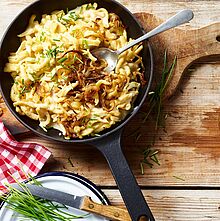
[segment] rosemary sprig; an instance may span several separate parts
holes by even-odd
[[[164,93],[164,92],[172,76],[172,74],[176,64],[177,59],[176,55],[170,67],[168,67],[167,56],[167,51],[165,51],[164,56],[164,61],[161,80],[157,86],[154,91],[149,93],[148,111],[146,113],[143,122],[144,124],[148,119],[148,118],[152,112],[156,113],[155,124],[155,133],[162,124],[162,123],[165,119],[166,115],[163,119],[163,113],[162,108],[163,110],[162,101]],[[152,168],[154,164],[160,165],[160,163],[157,156],[159,152],[159,150],[155,150],[153,149],[154,145],[154,141],[153,144],[147,146],[143,153],[143,158],[140,163],[141,171],[142,174],[144,174],[144,164],[148,165],[151,169]],[[140,138],[141,134],[139,131],[138,139]],[[137,136],[136,139],[137,141]]]
[[[143,152],[143,160],[141,160],[140,164],[141,170],[141,174],[144,174],[144,164],[151,168],[152,168],[154,164],[160,165],[160,163],[157,157],[157,155],[159,152],[159,150],[156,150],[152,149],[153,145],[148,145],[146,149]]]
[[[153,111],[157,113],[156,116],[155,129],[156,131],[159,125],[160,127],[160,122],[162,115],[162,101],[164,92],[172,76],[173,71],[176,64],[177,59],[176,55],[173,61],[173,62],[169,68],[167,66],[167,51],[165,51],[164,58],[164,66],[163,68],[161,80],[154,91],[149,93],[149,109],[143,121],[144,122],[146,122],[149,116],[152,112]]]
[[[64,205],[60,204],[56,204],[51,201],[34,196],[31,194],[26,184],[16,181],[18,185],[22,188],[23,192],[17,189],[10,185],[8,185],[8,190],[10,191],[8,196],[0,196],[0,200],[5,201],[3,202],[7,203],[6,207],[14,211],[19,214],[19,220],[22,221],[26,219],[34,221],[55,221],[59,220],[64,221],[72,221],[73,219],[77,219],[86,217],[88,215],[75,215],[69,212],[67,212],[68,208]],[[31,182],[35,185],[41,185],[41,183],[32,177],[30,182]]]

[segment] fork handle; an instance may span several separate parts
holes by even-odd
[[[194,15],[191,9],[186,9],[179,12],[152,30],[139,38],[132,41],[125,46],[117,50],[116,52],[118,55],[120,54],[131,47],[153,36],[170,29],[185,23],[190,21],[194,16]]]

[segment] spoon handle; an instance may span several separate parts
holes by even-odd
[[[142,36],[131,42],[125,46],[117,50],[116,52],[118,55],[120,54],[131,47],[153,36],[160,33],[185,23],[190,21],[194,16],[193,12],[189,9],[186,9],[179,12],[173,16],[163,23],[158,26],[154,29]]]

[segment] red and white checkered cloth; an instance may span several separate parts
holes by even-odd
[[[32,176],[36,176],[41,169],[48,158],[50,157],[51,153],[43,146],[38,144],[32,143],[27,143],[17,142],[8,130],[4,125],[2,121],[0,121],[0,192],[4,192],[5,188],[5,184],[11,183],[15,182],[14,178],[20,182],[25,180],[29,174]]]

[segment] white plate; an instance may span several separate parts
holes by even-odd
[[[105,195],[92,183],[86,179],[78,175],[70,173],[56,172],[50,172],[36,177],[37,180],[41,182],[43,186],[53,189],[80,196],[86,195],[91,197],[93,201],[104,204],[108,205],[108,201]],[[5,203],[1,206],[0,213],[0,221],[15,221],[22,220],[20,216],[11,210],[6,208],[7,204]],[[108,221],[105,218],[91,214],[90,215],[84,218],[80,219],[75,219],[73,220],[88,221]],[[76,215],[80,215],[87,214],[87,212],[85,212],[78,210],[69,207],[68,211],[71,212]]]

